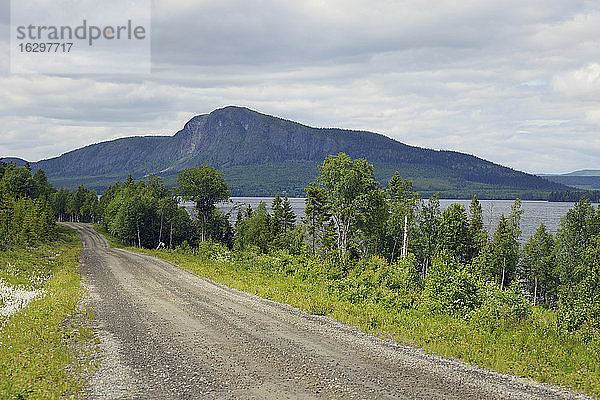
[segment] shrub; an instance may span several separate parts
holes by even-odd
[[[469,272],[466,267],[460,264],[452,257],[443,252],[434,261],[428,273],[425,283],[423,294],[425,308],[431,311],[438,312],[449,312],[463,315],[479,306],[480,302],[477,283],[474,275]]]
[[[514,326],[527,320],[531,314],[532,308],[522,295],[515,280],[508,289],[502,290],[496,283],[488,282],[482,284],[481,295],[483,301],[481,305],[471,316],[473,322],[477,325],[486,327],[491,330],[500,327]]]
[[[378,303],[389,309],[403,309],[413,307],[420,287],[420,279],[415,267],[416,260],[413,254],[395,264],[391,265],[383,258],[376,256],[360,260],[345,278],[330,283],[330,292],[340,298],[355,304],[366,302]]]

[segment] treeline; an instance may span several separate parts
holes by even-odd
[[[135,182],[130,177],[126,182],[113,184],[101,197],[99,201],[99,206],[102,211],[102,222],[109,233],[126,244],[140,247],[155,248],[163,245],[174,246],[179,245],[184,242],[197,243],[197,230],[189,215],[183,208],[178,206],[178,200],[175,192],[164,184],[161,178],[150,175],[145,181]]]
[[[84,222],[99,222],[102,217],[102,211],[97,193],[81,185],[75,193],[65,189],[58,190],[49,183],[45,172],[39,168],[33,175],[29,164],[19,167],[12,163],[5,163],[0,160],[0,249],[5,249],[13,245],[33,244],[53,239],[55,231],[56,221]]]
[[[0,250],[4,250],[14,245],[33,244],[37,242],[52,239],[55,229],[55,221],[52,206],[52,197],[56,191],[48,182],[45,173],[41,169],[32,174],[29,165],[18,167],[13,163],[5,163],[0,160]]]
[[[548,201],[555,202],[577,202],[584,198],[596,203],[600,202],[600,190],[574,190],[570,191],[554,191],[549,194]]]
[[[97,222],[102,218],[102,210],[99,203],[99,197],[96,191],[90,190],[83,186],[79,186],[77,191],[73,192],[63,188],[55,192],[52,197],[53,211],[58,221],[63,222],[84,222],[88,223]]]

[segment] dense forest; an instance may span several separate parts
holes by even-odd
[[[14,163],[7,163],[0,162],[0,251],[15,245],[32,244],[52,238],[55,230],[55,215],[52,209],[56,189],[49,185],[44,171],[39,169],[33,175],[29,166],[16,167]]]
[[[205,242],[221,243],[234,251],[262,253],[284,253],[306,262],[339,282],[330,288],[353,300],[371,296],[397,307],[411,307],[418,303],[432,310],[468,315],[478,313],[492,319],[526,318],[533,304],[557,310],[560,326],[568,331],[584,331],[595,336],[600,328],[600,211],[583,198],[565,215],[555,237],[542,224],[523,246],[519,245],[521,209],[520,201],[516,200],[509,215],[502,215],[494,233],[484,229],[481,206],[475,196],[468,208],[456,203],[442,212],[436,195],[424,201],[413,188],[413,183],[396,173],[383,189],[375,178],[372,165],[362,158],[354,160],[341,153],[326,158],[319,167],[318,177],[305,188],[306,200],[305,216],[300,222],[294,214],[286,197],[277,196],[269,207],[264,202],[256,208],[236,209],[235,223],[216,207],[217,203],[228,200],[231,193],[222,173],[206,165],[186,169],[179,173],[176,187],[170,188],[158,177],[150,175],[143,181],[129,180],[113,184],[101,197],[81,185],[76,192],[50,186],[42,169],[32,173],[28,166],[0,163],[0,244],[3,248],[36,242],[52,235],[55,220],[101,223],[111,235],[130,245],[149,248],[193,249]],[[188,213],[179,204],[181,199],[194,202],[194,212]]]
[[[600,190],[568,190],[566,191],[559,191],[551,192],[548,198],[549,201],[558,202],[576,202],[584,198],[588,199],[592,202],[596,203],[600,202]]]

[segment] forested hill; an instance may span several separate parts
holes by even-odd
[[[192,118],[175,136],[145,136],[124,138],[92,145],[63,154],[59,157],[32,163],[32,168],[43,168],[54,185],[74,188],[81,183],[100,191],[118,179],[124,179],[129,173],[138,178],[150,173],[161,175],[171,183],[179,170],[200,163],[206,163],[224,171],[235,195],[272,195],[284,191],[289,195],[302,196],[304,187],[317,176],[317,167],[327,155],[343,152],[354,158],[365,158],[374,165],[377,178],[383,183],[398,170],[402,176],[413,179],[416,189],[425,195],[440,192],[440,196],[449,198],[472,197],[475,193],[481,198],[547,198],[549,192],[569,189],[564,185],[498,165],[471,155],[450,151],[439,151],[409,146],[382,135],[370,132],[335,129],[312,128],[298,123],[259,113],[246,108],[230,106]]]

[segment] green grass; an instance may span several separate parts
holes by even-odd
[[[45,294],[8,318],[0,331],[0,399],[43,399],[76,398],[84,383],[85,372],[92,367],[79,344],[92,339],[92,332],[86,327],[85,318],[90,318],[90,311],[82,309],[80,301],[85,294],[81,286],[77,268],[81,244],[76,233],[59,226],[56,241],[35,247],[16,248],[0,253],[0,277],[6,282],[43,290]]]
[[[433,314],[421,307],[403,308],[387,306],[373,297],[359,302],[351,302],[338,296],[331,289],[331,285],[336,279],[336,271],[315,272],[320,268],[317,261],[306,258],[299,258],[281,253],[276,256],[257,254],[250,252],[231,252],[218,246],[208,246],[191,254],[189,250],[185,251],[129,249],[160,258],[227,286],[299,308],[316,315],[327,315],[339,321],[358,327],[364,331],[391,338],[399,342],[422,347],[428,352],[455,358],[493,370],[529,378],[540,382],[558,385],[596,396],[600,395],[600,339],[585,340],[575,335],[563,333],[558,329],[555,312],[536,307],[529,318],[519,323],[484,326],[477,323],[475,319],[451,315]],[[123,247],[114,241],[114,246]]]

